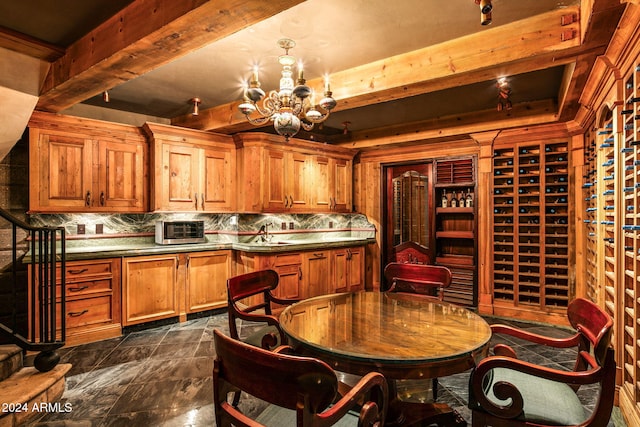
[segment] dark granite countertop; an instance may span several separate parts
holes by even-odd
[[[66,261],[90,259],[128,257],[161,254],[224,250],[234,250],[264,254],[359,246],[375,242],[375,238],[371,237],[345,236],[336,236],[328,237],[320,235],[309,235],[299,239],[285,239],[274,236],[270,242],[260,242],[256,241],[242,242],[219,241],[211,239],[204,243],[163,245],[157,244],[151,238],[124,238],[100,239],[70,240],[66,242]],[[25,258],[26,263],[30,260],[32,254],[28,253]]]

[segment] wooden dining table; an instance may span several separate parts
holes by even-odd
[[[374,292],[356,292],[320,296],[301,301],[285,308],[280,316],[281,326],[295,349],[302,354],[315,357],[326,362],[336,370],[350,374],[361,375],[374,371],[382,373],[387,379],[390,392],[386,425],[394,426],[428,425],[435,422],[442,426],[463,426],[467,423],[447,404],[433,401],[417,402],[403,400],[398,393],[397,380],[411,380],[436,378],[463,372],[475,366],[476,362],[487,355],[492,331],[486,321],[476,314],[462,307],[413,294]]]

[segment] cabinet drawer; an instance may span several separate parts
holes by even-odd
[[[66,297],[82,296],[102,292],[111,292],[113,287],[113,278],[98,278],[94,280],[86,280],[81,282],[67,283],[66,288]]]
[[[113,274],[113,265],[112,260],[107,260],[103,261],[93,261],[85,263],[67,263],[66,268],[66,281],[73,280],[74,278],[98,275],[109,275]],[[57,272],[57,279],[60,280],[60,270],[58,267]]]
[[[77,328],[100,323],[110,323],[112,320],[112,298],[109,296],[100,296],[102,297],[88,298],[66,302],[66,325],[67,329]]]
[[[275,267],[282,266],[298,264],[302,263],[301,253],[294,253],[292,254],[281,254],[273,255],[271,261],[271,265]]]

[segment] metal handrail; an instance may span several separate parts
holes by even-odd
[[[12,308],[10,325],[0,322],[0,332],[12,342],[24,350],[41,352],[36,358],[34,364],[40,371],[52,369],[57,363],[59,358],[55,350],[65,345],[66,335],[65,314],[66,310],[64,286],[66,282],[65,253],[65,227],[35,227],[15,217],[0,207],[0,216],[9,222],[12,228],[11,262]],[[18,272],[17,267],[21,261],[18,255],[18,228],[27,232],[28,250],[30,255],[22,259],[27,261],[30,272],[28,281],[29,293],[28,307],[20,307],[18,292]],[[22,336],[18,317],[21,309],[26,310],[29,320],[28,337]],[[60,266],[60,281],[57,280],[57,266]],[[63,284],[58,292],[57,283]]]

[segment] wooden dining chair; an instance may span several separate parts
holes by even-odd
[[[419,264],[433,264],[433,255],[430,249],[416,242],[411,241],[407,241],[393,247],[392,251],[393,253],[393,262]]]
[[[518,359],[515,350],[506,344],[499,344],[494,347],[494,355],[480,361],[471,374],[469,382],[469,407],[472,411],[472,427],[490,426],[498,427],[553,426],[606,427],[609,421],[614,402],[616,364],[610,343],[613,323],[611,317],[596,305],[586,299],[578,298],[568,305],[568,320],[576,332],[568,338],[551,338],[504,325],[492,325],[493,334],[504,334],[533,343],[561,349],[577,348],[577,357],[573,371],[553,368]],[[577,393],[579,387],[592,385],[598,399],[591,413],[586,413]]]
[[[365,375],[343,396],[338,395],[338,380],[332,368],[318,359],[287,354],[292,350],[287,346],[280,346],[272,352],[243,343],[214,330],[214,342],[216,353],[213,371],[214,405],[216,426],[221,427],[240,425],[253,427],[262,426],[300,426],[304,427],[351,426],[383,427],[388,399],[388,386],[383,374],[374,372]],[[254,418],[250,418],[240,409],[237,401],[230,399],[230,393],[234,398],[240,391],[269,404],[266,409]]]
[[[241,340],[237,322],[242,320],[264,324],[242,340],[247,343],[267,349],[272,349],[282,344],[286,344],[286,336],[280,327],[277,317],[273,315],[272,304],[288,305],[298,301],[294,299],[285,299],[277,297],[273,293],[279,282],[279,276],[275,270],[261,270],[235,276],[227,280],[228,306],[228,319],[231,338]]]
[[[399,263],[390,263],[385,267],[384,274],[387,283],[389,287],[386,292],[392,292],[413,293],[443,301],[444,297],[444,289],[451,285],[452,277],[451,272],[447,267],[423,264]],[[433,400],[436,400],[438,392],[438,378],[431,378]]]
[[[394,262],[388,264],[384,270],[384,276],[389,287],[386,292],[400,292],[413,293],[436,297],[442,301],[444,297],[444,289],[450,286],[452,279],[451,271],[447,268],[442,266],[419,264],[411,264]]]

